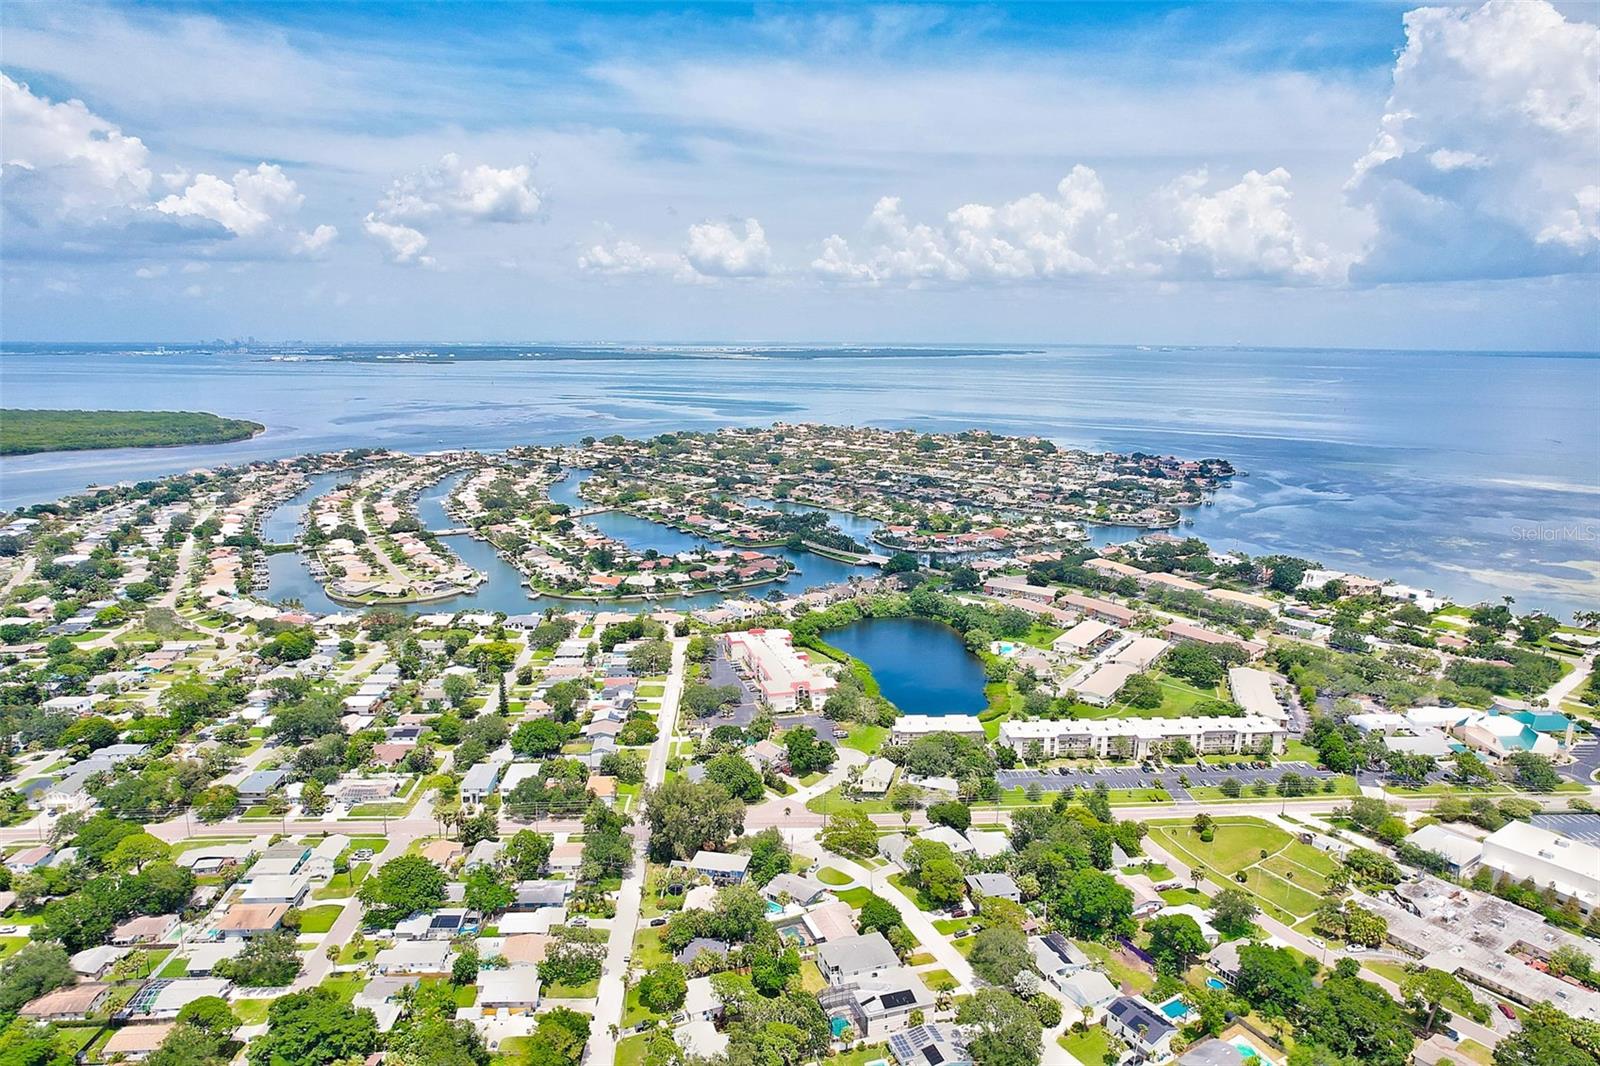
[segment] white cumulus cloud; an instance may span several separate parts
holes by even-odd
[[[89,111],[81,101],[54,102],[32,93],[28,87],[0,73],[0,108],[5,114],[3,203],[7,220],[26,242],[57,247],[70,238],[76,245],[90,239],[105,254],[150,254],[152,246],[165,243],[226,242],[233,254],[264,257],[321,253],[337,235],[334,226],[321,225],[308,232],[295,228],[293,221],[305,200],[291,177],[273,163],[238,170],[231,180],[203,172],[193,177],[181,166],[162,174],[162,183],[179,191],[155,201],[152,197],[153,173],[149,151],[142,141]]]
[[[1374,241],[1350,273],[1354,280],[1383,281],[1510,277],[1596,270],[1600,259],[1600,26],[1567,19],[1546,0],[1492,0],[1476,9],[1425,7],[1405,14],[1407,44],[1396,63],[1392,88],[1379,131],[1346,188],[1353,202],[1371,208],[1378,226]]]
[[[433,165],[395,179],[363,224],[366,232],[385,246],[393,262],[431,264],[434,260],[421,254],[428,247],[430,229],[450,223],[522,223],[537,218],[544,198],[534,183],[532,167],[525,164],[499,168],[485,164],[467,165],[452,152]]]
[[[432,257],[424,255],[429,243],[428,238],[418,230],[408,226],[387,222],[370,213],[363,220],[363,229],[370,236],[385,246],[391,259],[397,263],[414,263],[425,266],[434,264]]]
[[[1151,214],[1153,236],[1158,252],[1151,265],[1167,276],[1212,278],[1222,280],[1264,280],[1284,283],[1330,281],[1341,279],[1345,265],[1304,239],[1290,211],[1290,174],[1281,167],[1264,174],[1249,170],[1236,185],[1208,192],[1209,179],[1204,170],[1183,176],[1163,189]]]
[[[733,223],[709,221],[690,226],[684,258],[697,273],[710,277],[755,277],[768,275],[772,269],[772,255],[762,226],[755,218],[747,218],[738,224],[742,231],[742,236]]]

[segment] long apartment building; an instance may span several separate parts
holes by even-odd
[[[1258,716],[1232,717],[1182,717],[1172,718],[1125,718],[1094,720],[1063,720],[1005,721],[999,728],[999,742],[1022,753],[1037,741],[1045,757],[1123,756],[1142,759],[1155,745],[1179,739],[1187,740],[1200,754],[1241,754],[1256,751],[1265,739],[1273,752],[1282,752],[1288,735],[1282,723]]]
[[[724,645],[730,657],[748,672],[760,695],[777,712],[791,712],[804,703],[819,708],[838,683],[831,675],[812,663],[808,656],[793,647],[790,631],[780,629],[752,629],[744,632],[734,632],[723,635]]]

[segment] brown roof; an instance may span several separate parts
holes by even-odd
[[[219,931],[247,931],[276,929],[289,908],[282,904],[235,904],[229,908],[217,925]]]
[[[612,776],[595,774],[589,777],[587,783],[587,789],[592,792],[598,797],[614,796],[616,791],[616,779]]]
[[[19,1013],[24,1016],[45,1018],[86,1014],[113,988],[110,984],[96,982],[64,987],[36,998],[25,1005]]]
[[[550,937],[545,934],[516,934],[505,938],[502,949],[502,954],[507,963],[524,963],[535,964],[543,962]]]
[[[460,844],[453,841],[441,839],[428,844],[421,849],[420,854],[430,861],[441,864],[446,863],[461,855],[463,851]]]
[[[102,1050],[102,1054],[107,1057],[120,1053],[125,1054],[149,1053],[159,1047],[174,1027],[175,1023],[166,1022],[151,1024],[136,1024],[124,1026],[115,1032]]]

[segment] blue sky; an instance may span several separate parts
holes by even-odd
[[[12,4],[0,11],[5,102],[4,338],[190,340],[251,334],[271,339],[1032,341],[1594,349],[1600,346],[1599,40],[1591,7],[1513,0],[1447,9],[1387,4],[709,5],[270,4],[96,6]]]

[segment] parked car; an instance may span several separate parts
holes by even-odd
[[[1496,1007],[1507,1019],[1516,1020],[1516,1014],[1514,1010],[1504,1002],[1497,1002]]]

